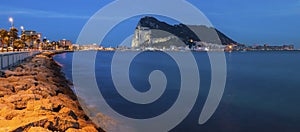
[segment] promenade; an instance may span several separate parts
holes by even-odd
[[[40,53],[40,51],[25,51],[21,52],[3,52],[1,53],[0,51],[0,70],[6,69],[10,67],[11,66],[15,66],[19,64],[28,58],[32,57]]]

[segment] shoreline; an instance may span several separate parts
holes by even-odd
[[[71,82],[67,80],[59,65],[52,58],[55,54],[59,54],[66,51],[60,52],[45,52],[38,55],[14,68],[11,70],[5,70],[0,78],[0,131],[88,131],[90,132],[105,131],[94,124],[84,112],[74,92],[70,87]]]
[[[151,51],[153,50],[82,50],[72,51],[75,52],[179,52],[177,53],[186,52],[192,52],[207,53],[222,52],[226,53],[237,52],[299,52],[300,50],[300,49],[297,49],[293,50],[247,50],[245,51],[241,50],[225,51],[195,51],[191,50],[183,51],[167,50],[166,51],[156,50]]]

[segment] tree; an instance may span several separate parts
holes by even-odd
[[[43,49],[48,49],[48,44],[47,43],[48,41],[45,37],[42,41],[44,45],[43,44]]]
[[[16,39],[15,41],[14,39],[13,48],[18,50],[19,52],[20,50],[21,49],[25,48],[25,46],[24,42],[20,39]]]
[[[2,48],[2,53],[4,49],[4,47],[6,44],[8,48],[9,39],[9,35],[7,30],[3,29],[1,29],[0,32],[0,36]],[[8,49],[7,50],[8,52]]]
[[[23,32],[20,39],[23,41],[24,45],[25,43],[24,49],[27,45],[28,46],[25,42],[26,42],[26,36]]]
[[[24,39],[27,44],[28,48],[33,48],[31,47],[32,45],[32,39],[31,35],[25,35],[24,33]]]
[[[53,47],[54,50],[58,50],[59,42],[55,41],[52,41],[51,43]]]
[[[18,30],[16,28],[12,27],[13,28],[10,28],[9,34],[9,38],[10,38],[12,43],[11,47],[15,47],[13,45],[14,40],[18,39]],[[14,50],[14,49],[13,48],[13,50]]]
[[[9,33],[10,31],[10,37],[12,37],[14,39],[18,39],[18,30],[16,28],[12,27],[12,29],[11,27]]]
[[[37,47],[40,41],[38,35],[31,35],[33,46],[34,50],[35,49],[39,48]]]
[[[25,37],[25,42],[29,43],[29,46],[31,49],[36,48],[37,42],[36,42],[38,39],[39,38],[38,35],[25,35],[24,39]]]
[[[35,45],[36,49],[39,49],[41,41],[38,37],[35,42],[37,43]]]

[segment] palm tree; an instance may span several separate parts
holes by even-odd
[[[29,47],[33,49],[36,47],[37,42],[36,41],[38,40],[38,36],[36,35],[25,35],[24,39],[25,37],[25,42],[29,43]]]
[[[11,29],[10,27],[9,36],[10,38],[12,43],[11,47],[15,47],[13,45],[14,40],[18,39],[18,30],[16,28],[12,27]],[[14,49],[13,48],[13,50],[14,50]]]
[[[31,35],[32,37],[33,43],[33,47],[36,49],[38,49],[38,46],[40,42],[40,40],[38,36],[39,35]]]
[[[31,35],[25,35],[24,33],[24,39],[27,44],[28,48],[31,48],[32,40],[32,39]]]
[[[59,42],[55,41],[52,41],[51,44],[53,50],[57,50],[59,45]]]
[[[47,46],[47,50],[52,50],[52,46],[53,48],[52,43],[48,43]]]
[[[14,40],[13,46],[14,50],[16,47],[17,51],[20,51],[21,48],[22,50],[25,46],[24,42],[20,39],[15,39],[17,40]]]
[[[2,53],[4,49],[4,45],[8,45],[9,41],[9,35],[7,30],[3,29],[1,29],[0,32],[0,36],[2,48]]]
[[[48,41],[45,37],[42,41],[44,45],[45,46],[43,47],[48,49],[47,41]]]
[[[23,32],[20,39],[23,41],[24,45],[25,43],[24,50],[26,46],[26,36]]]
[[[18,29],[17,29],[13,27],[9,29],[11,30],[9,31],[10,33],[10,37],[14,38],[12,39],[17,39],[18,37]]]

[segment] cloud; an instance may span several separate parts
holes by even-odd
[[[19,8],[10,7],[4,6],[0,6],[0,15],[7,15],[12,16],[17,15],[21,15],[34,17],[45,18],[64,18],[81,19],[87,19],[91,17],[89,16],[80,15],[70,14],[61,13],[50,11],[46,11],[33,9]]]

